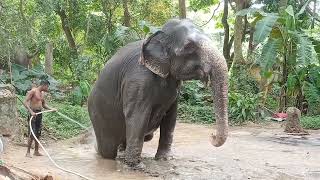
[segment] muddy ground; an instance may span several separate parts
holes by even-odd
[[[299,136],[289,136],[283,133],[283,128],[278,124],[274,124],[266,126],[251,125],[244,127],[231,127],[229,138],[226,144],[219,148],[212,147],[209,142],[209,135],[212,131],[209,126],[192,124],[178,123],[175,133],[173,149],[174,159],[167,161],[155,161],[153,157],[156,151],[159,133],[157,132],[152,141],[144,144],[143,152],[142,156],[147,168],[145,172],[130,171],[124,168],[119,161],[108,160],[102,159],[96,155],[91,137],[76,138],[69,140],[52,144],[47,147],[50,153],[57,163],[65,168],[78,172],[95,180],[110,179],[130,179],[134,180],[139,179],[199,179],[235,179],[239,180],[248,179],[277,179],[281,180],[310,179],[320,179],[320,131],[310,131],[311,135],[301,137]],[[82,179],[76,176],[68,174],[54,167],[47,157],[33,157],[32,159],[24,157],[26,149],[20,146],[10,145],[3,156],[6,163],[23,169],[33,173],[52,174],[60,179]]]

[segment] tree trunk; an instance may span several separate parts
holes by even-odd
[[[227,20],[228,18],[228,0],[224,0],[224,8],[222,20],[221,22],[222,22],[224,29],[224,37],[223,50],[223,54],[228,63],[229,66],[230,62],[229,64],[230,59],[230,55],[229,40],[229,25]]]
[[[250,26],[249,40],[248,47],[248,55],[250,56],[255,48],[254,43],[253,45],[253,41],[254,27],[252,26]]]
[[[56,12],[59,16],[61,20],[61,24],[66,37],[70,48],[76,53],[77,53],[77,49],[75,41],[73,36],[72,33],[69,22],[68,23],[68,18],[64,9],[63,9],[60,8],[56,10]]]
[[[318,1],[314,0],[313,14],[312,22],[311,27],[311,29],[314,29],[315,23],[315,18],[314,18],[316,15],[316,2]]]
[[[124,26],[129,27],[130,27],[130,14],[128,8],[128,0],[123,0],[124,17],[124,23],[123,21]]]
[[[287,85],[286,87],[288,72],[287,66],[288,56],[289,58],[288,53],[287,47],[284,47],[284,59],[282,65],[282,77],[281,88],[281,92],[279,101],[279,112],[283,112],[285,109],[287,105]],[[280,0],[279,3],[279,11],[284,9],[287,5],[287,1],[289,0]]]
[[[241,63],[245,60],[244,59],[242,52],[242,43],[244,27],[243,22],[243,17],[241,16],[236,16],[234,30],[235,35],[234,33],[235,38],[234,43],[234,63],[236,64]],[[245,1],[243,0],[235,0],[236,4],[236,12],[240,11],[241,10],[245,7]]]
[[[282,65],[282,77],[281,88],[280,101],[279,108],[279,112],[283,112],[287,106],[287,87],[286,83],[287,83],[288,72],[287,65],[288,57],[288,53],[286,49],[287,48],[285,48],[283,64]]]
[[[301,114],[300,110],[294,107],[289,107],[287,110],[287,115],[286,126],[284,132],[288,133],[292,133],[296,134],[305,135],[310,134],[302,128],[300,124],[300,120]]]
[[[179,0],[179,10],[180,14],[179,12],[180,19],[185,19],[186,17],[186,9],[185,0]]]
[[[47,74],[52,75],[53,73],[53,44],[52,42],[48,42],[46,45],[45,60],[45,71]]]

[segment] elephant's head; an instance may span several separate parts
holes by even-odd
[[[180,20],[174,19],[169,21],[163,26],[162,30],[155,33],[148,38],[143,44],[140,63],[143,64],[154,73],[163,78],[170,76],[179,80],[185,80],[198,79],[206,82],[209,81],[212,88],[217,127],[216,135],[212,135],[211,142],[216,147],[223,145],[227,138],[228,132],[228,114],[227,107],[228,101],[227,97],[228,93],[228,88],[227,65],[224,58],[214,46],[213,43],[208,36],[207,36],[189,20]]]

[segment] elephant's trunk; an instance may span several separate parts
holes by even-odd
[[[213,97],[216,123],[217,125],[216,135],[212,134],[211,139],[211,144],[217,147],[222,146],[225,142],[227,138],[228,134],[228,70],[226,61],[219,51],[213,46],[213,42],[209,40],[205,40],[200,43],[200,48],[202,52],[200,52],[201,59],[203,60],[205,74],[209,75],[211,84]]]

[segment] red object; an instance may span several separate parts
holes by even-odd
[[[275,113],[275,115],[274,113],[272,117],[275,118],[279,118],[286,119],[287,117],[287,113]]]

